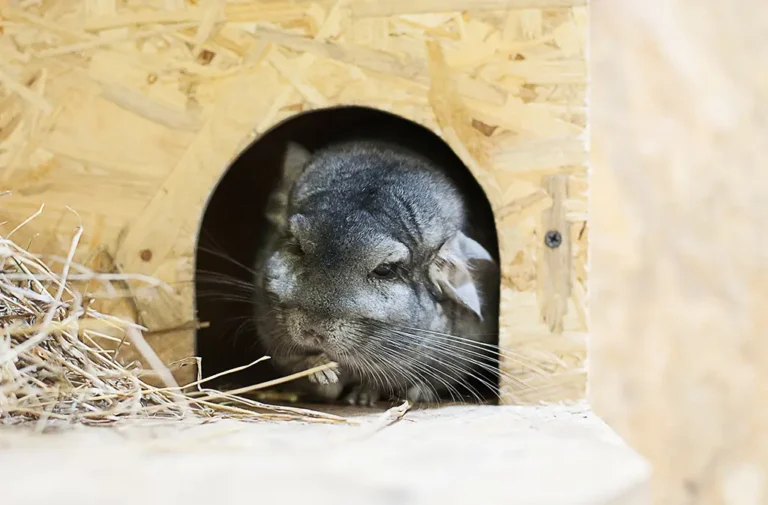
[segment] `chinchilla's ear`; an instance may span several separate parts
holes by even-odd
[[[303,146],[293,141],[287,143],[286,149],[283,160],[282,173],[283,181],[289,186],[295,182],[301,174],[308,161],[311,157],[311,153]]]
[[[281,169],[281,176],[279,185],[270,197],[267,207],[266,212],[267,219],[273,223],[277,227],[281,228],[287,225],[287,217],[288,196],[293,185],[298,179],[312,155],[306,148],[299,144],[294,142],[288,142],[286,148],[283,158]]]
[[[442,246],[429,268],[429,274],[432,285],[438,296],[447,298],[469,309],[482,320],[481,302],[475,280],[470,272],[469,261],[484,261],[493,262],[491,255],[477,242],[459,231]]]

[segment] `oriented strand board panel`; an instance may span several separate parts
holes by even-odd
[[[193,348],[193,257],[197,228],[207,196],[231,160],[255,137],[296,113],[336,105],[364,105],[390,111],[426,126],[447,141],[481,182],[495,210],[503,267],[501,342],[507,353],[503,366],[520,380],[505,383],[510,397],[525,402],[583,397],[586,320],[586,245],[585,48],[587,17],[583,0],[262,0],[48,0],[39,2],[14,0],[0,4],[0,186],[13,192],[2,200],[0,219],[15,227],[45,204],[45,210],[16,234],[17,240],[44,254],[62,255],[68,249],[74,226],[81,222],[86,227],[76,258],[90,267],[153,276],[172,285],[172,290],[139,289],[139,282],[126,282],[134,297],[107,310],[135,317],[150,328],[149,341],[166,362],[190,356]]]
[[[760,505],[768,503],[768,319],[768,250],[765,238],[768,233],[768,171],[765,166],[768,132],[768,82],[764,65],[768,58],[768,11],[763,1],[713,0],[704,4],[694,0],[594,0],[592,5],[591,106],[592,169],[590,215],[593,222],[590,279],[591,314],[590,339],[590,395],[594,409],[654,466],[654,503],[666,505]]]

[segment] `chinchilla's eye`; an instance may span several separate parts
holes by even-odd
[[[382,263],[375,268],[372,272],[373,276],[380,278],[389,278],[393,277],[395,272],[395,268],[394,264],[390,263]]]

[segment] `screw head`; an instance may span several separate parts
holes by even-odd
[[[562,236],[559,231],[555,230],[549,230],[545,235],[544,241],[546,245],[550,248],[554,249],[558,247],[562,244]]]

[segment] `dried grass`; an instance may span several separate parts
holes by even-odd
[[[297,420],[313,422],[352,423],[346,418],[305,409],[269,405],[237,396],[269,385],[259,384],[233,392],[223,392],[204,389],[202,385],[213,378],[201,379],[190,385],[198,389],[193,393],[183,392],[168,369],[142,337],[146,329],[130,321],[98,312],[91,307],[92,297],[73,288],[73,280],[89,280],[105,286],[129,278],[147,283],[156,289],[168,288],[153,279],[126,275],[105,275],[90,271],[71,262],[83,230],[80,226],[75,232],[69,252],[60,274],[12,240],[14,230],[6,236],[0,236],[0,424],[11,425],[37,423],[38,428],[76,424],[97,425],[112,424],[120,420],[143,418],[188,419],[234,418],[244,420]],[[118,358],[120,348],[133,345],[154,370],[144,370],[136,362],[125,365]],[[158,375],[166,387],[153,387],[143,380],[149,374]],[[333,365],[324,365],[280,380],[291,380]],[[106,348],[104,340],[120,340],[113,350]]]

